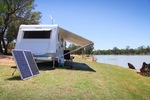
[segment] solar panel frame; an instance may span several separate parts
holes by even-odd
[[[31,52],[32,51],[24,51],[25,56],[27,61],[29,64],[31,71],[33,75],[34,76],[38,76],[36,75],[40,74],[39,70],[35,61],[33,58],[33,56]]]
[[[31,69],[29,63],[28,63],[24,53],[22,50],[12,50],[12,53],[15,59],[16,65],[17,63],[17,69],[18,67],[21,77],[21,79],[24,80],[29,78],[33,76],[32,71],[31,73]]]

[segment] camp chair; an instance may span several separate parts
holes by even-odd
[[[74,57],[70,55],[70,50],[64,50],[64,58],[66,61],[65,60],[65,65],[70,66],[72,69],[73,67],[73,65],[72,67],[73,63],[72,64]]]

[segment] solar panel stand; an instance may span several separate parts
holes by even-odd
[[[17,69],[17,66],[12,74],[12,77],[14,75]]]

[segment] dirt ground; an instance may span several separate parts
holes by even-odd
[[[15,62],[12,56],[0,55],[0,65],[5,65],[12,66],[16,66]]]

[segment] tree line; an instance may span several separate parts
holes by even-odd
[[[150,55],[150,46],[143,46],[145,45],[139,46],[140,47],[133,49],[134,48],[130,48],[130,46],[126,46],[126,48],[124,49],[120,49],[116,47],[112,48],[114,49],[104,50],[94,50],[94,45],[91,45],[86,47],[73,52],[72,53],[72,54],[76,54],[79,55],[83,54],[92,55],[90,54],[97,55]],[[70,44],[67,48],[66,46],[66,49],[72,51],[80,47],[81,46],[78,46],[74,44]]]
[[[145,47],[144,45],[141,46],[135,49],[131,48],[129,47],[131,46],[126,46],[126,48],[124,49],[120,49],[116,47],[112,48],[114,49],[104,50],[96,50],[92,52],[94,55],[111,55],[109,54],[118,55],[150,55],[150,46]]]

